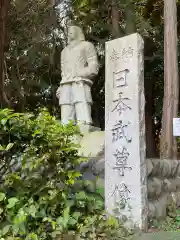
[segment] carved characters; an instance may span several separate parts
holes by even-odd
[[[128,135],[128,129],[131,124],[131,122],[125,123],[123,119],[122,114],[127,111],[131,111],[132,109],[130,105],[130,101],[131,99],[126,96],[123,90],[128,86],[128,75],[130,71],[126,68],[123,70],[117,69],[119,68],[118,60],[119,62],[121,56],[121,59],[127,58],[133,55],[133,50],[130,46],[128,49],[123,49],[122,54],[120,55],[113,49],[110,59],[113,63],[115,67],[113,74],[113,88],[117,95],[117,96],[113,102],[112,113],[114,113],[115,119],[119,118],[119,121],[114,123],[111,130],[112,134],[112,143],[113,143],[112,147],[115,146],[115,151],[113,155],[115,160],[115,164],[112,168],[118,175],[121,178],[125,177],[126,171],[131,171],[133,167],[130,167],[128,162],[130,154],[128,148],[128,144],[132,143],[132,137]],[[130,192],[127,185],[123,183],[116,183],[115,188],[112,195],[113,195],[115,202],[118,202],[124,205],[126,205],[129,199]]]
[[[123,150],[116,149],[116,154],[115,152],[114,156],[116,160],[116,163],[114,167],[112,168],[118,171],[119,172],[119,176],[124,176],[125,172],[125,170],[132,170],[132,168],[130,167],[128,167],[128,163],[127,161],[130,154],[124,146],[122,149]]]
[[[118,141],[119,140],[123,138],[128,142],[131,142],[132,140],[132,138],[127,136],[126,132],[125,131],[125,130],[128,126],[130,124],[123,124],[122,120],[121,120],[117,123],[116,123],[112,129],[112,142]]]
[[[118,71],[114,72],[113,75],[113,87],[115,88],[124,87],[122,86],[127,86],[127,75],[129,71],[128,69],[124,69],[126,70]]]
[[[126,105],[126,101],[130,100],[130,99],[126,97],[122,97],[122,94],[124,93],[120,92],[119,95],[118,99],[117,99],[113,101],[115,104],[115,106],[112,110],[112,112],[117,111],[119,114],[120,116],[122,113],[122,112],[127,110],[127,109],[131,110],[131,108],[127,103]]]
[[[112,195],[113,196],[114,196],[115,203],[116,202],[118,203],[119,202],[125,206],[126,204],[127,206],[128,201],[130,198],[130,193],[131,193],[129,189],[128,188],[125,183],[120,183],[122,184],[116,184],[114,191]]]

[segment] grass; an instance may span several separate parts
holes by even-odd
[[[160,221],[154,220],[150,222],[150,228],[151,230],[160,231],[173,232],[171,231],[179,232],[180,234],[180,209],[174,208],[176,207],[171,206],[170,208],[169,206],[167,213],[167,217],[164,221]]]

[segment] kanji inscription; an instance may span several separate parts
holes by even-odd
[[[130,46],[126,49],[125,47],[122,51],[122,58],[125,60],[133,57],[134,49]]]
[[[116,184],[115,187],[114,192],[113,190],[112,196],[116,197],[115,198],[115,202],[118,203],[120,202],[121,203],[124,205],[126,205],[127,204],[129,199],[130,199],[130,196],[129,196],[131,192],[130,191],[126,185],[125,183],[120,183],[122,184]]]
[[[125,170],[132,170],[132,168],[128,166],[128,161],[127,161],[130,154],[124,146],[122,149],[123,150],[116,149],[116,154],[115,152],[114,156],[116,160],[116,163],[114,167],[112,168],[118,171],[119,172],[119,176],[121,176],[121,177],[125,175]]]
[[[111,62],[112,61],[116,61],[120,59],[120,57],[116,50],[114,49],[113,48],[112,53],[110,57]]]
[[[123,111],[129,110],[133,109],[128,105],[129,104],[125,102],[128,102],[130,99],[128,97],[124,97],[122,96],[123,94],[124,93],[120,92],[118,97],[119,98],[115,100],[112,102],[116,104],[115,105],[113,109],[112,108],[112,112],[116,111],[120,114],[118,115],[121,115]]]
[[[113,73],[113,80],[114,88],[118,88],[122,87],[127,86],[127,75],[129,72],[129,70],[128,69],[124,69],[126,70],[118,71]]]
[[[119,140],[124,138],[129,144],[132,140],[132,137],[128,136],[126,132],[126,130],[128,126],[131,123],[124,124],[122,120],[121,120],[115,124],[112,129],[112,142],[115,142]]]

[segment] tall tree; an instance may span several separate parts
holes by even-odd
[[[117,38],[122,36],[123,35],[120,28],[120,12],[117,1],[116,0],[112,0],[111,12],[112,26],[112,34],[113,38]]]
[[[5,46],[6,32],[6,24],[8,9],[9,4],[10,0],[0,0],[0,34],[0,105],[3,106],[8,106],[9,104],[4,88],[4,50]]]
[[[173,118],[178,116],[178,111],[179,88],[178,71],[177,47],[177,11],[176,0],[164,0],[164,96],[163,107],[162,124],[161,147],[161,157],[168,158],[172,159],[177,157],[177,144],[176,140],[173,136]]]
[[[135,11],[134,2],[133,4],[132,0],[126,0],[125,9],[125,19],[126,23],[125,32],[127,34],[131,34],[135,32],[136,30],[136,26]]]

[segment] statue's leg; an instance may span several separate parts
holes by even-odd
[[[72,86],[73,98],[75,106],[76,119],[78,123],[90,125],[92,124],[91,111],[91,105],[92,101],[91,94],[91,90],[90,86],[83,82],[75,82]]]
[[[79,102],[75,104],[75,106],[76,118],[77,122],[84,124],[88,124],[90,125],[92,124],[91,109],[91,105],[87,103],[83,102]]]
[[[63,104],[65,105],[61,105],[61,122],[64,124],[68,124],[70,120],[71,121],[75,121],[75,109],[73,105]]]

